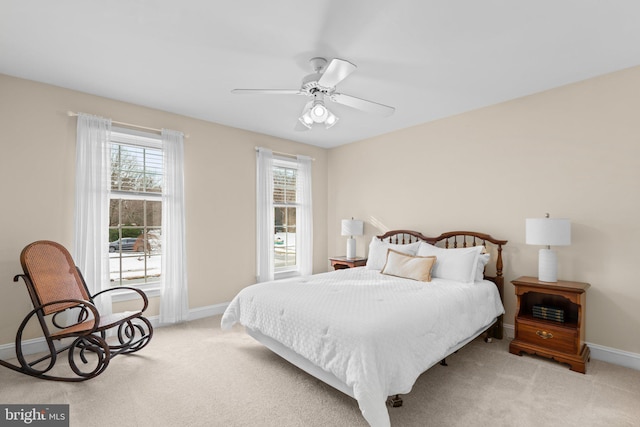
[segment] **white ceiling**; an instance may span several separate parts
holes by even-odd
[[[20,77],[322,147],[332,147],[460,113],[625,68],[640,65],[640,0],[314,0],[219,0],[0,0],[0,73]],[[328,107],[341,119],[332,129],[316,128],[303,133],[293,129],[307,99],[296,95],[234,95],[232,88],[300,88],[301,79],[312,71],[307,61],[313,56],[347,59],[359,68],[337,86],[339,92],[397,107],[393,116],[382,118],[329,102]],[[114,112],[112,119],[128,121]]]

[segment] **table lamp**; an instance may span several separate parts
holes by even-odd
[[[363,235],[363,221],[359,220],[355,220],[353,218],[342,220],[341,225],[341,236],[349,236],[349,239],[347,239],[347,253],[346,255],[347,259],[352,259],[356,258],[356,241],[353,236]]]
[[[550,218],[547,213],[545,218],[530,218],[526,219],[526,244],[535,245],[543,245],[548,247],[539,250],[538,280],[545,282],[557,282],[557,256],[555,251],[550,248],[554,246],[570,245],[571,241],[571,225],[569,219],[555,218]]]

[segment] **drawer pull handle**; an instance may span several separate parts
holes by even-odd
[[[549,339],[553,338],[553,334],[549,332],[545,331],[542,331],[538,330],[537,332],[536,330],[536,334],[543,339]]]

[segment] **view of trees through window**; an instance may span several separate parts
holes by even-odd
[[[111,154],[111,194],[109,210],[109,237],[110,279],[113,286],[142,284],[159,281],[161,269],[162,182],[163,172],[162,149],[113,143]]]
[[[297,265],[296,254],[296,183],[297,169],[279,166],[275,166],[273,169],[274,191],[274,217],[275,221],[274,240],[274,257],[276,269],[285,269],[293,267]]]

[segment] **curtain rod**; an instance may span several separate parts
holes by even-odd
[[[297,155],[283,152],[275,151],[272,150],[272,153],[277,155],[295,158],[297,158]],[[254,151],[258,151],[260,147],[256,146]],[[315,162],[316,159],[315,158],[311,158],[311,160]]]
[[[161,134],[162,130],[160,129],[142,126],[129,123],[112,120],[111,119],[111,123],[114,124],[123,126],[128,127],[144,130],[155,132]],[[68,111],[67,114],[70,117],[76,117],[80,114],[79,113]],[[190,137],[189,136],[188,134],[184,134],[185,139],[186,138]]]

